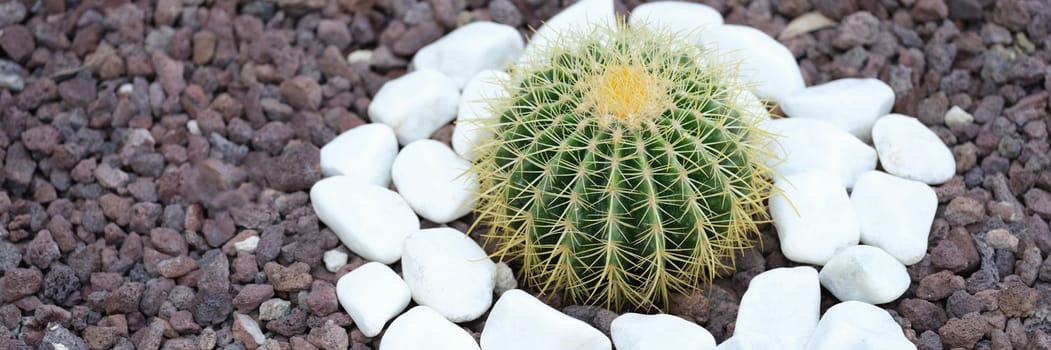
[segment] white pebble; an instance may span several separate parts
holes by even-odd
[[[876,119],[889,113],[895,101],[895,95],[890,86],[877,79],[863,79],[850,78],[836,80],[800,90],[786,97],[780,106],[787,116],[794,118],[818,119],[826,121],[839,128],[849,132],[863,141],[870,141],[872,127]]]
[[[503,70],[516,61],[524,47],[524,41],[516,29],[508,25],[485,21],[481,21],[468,24],[456,29],[434,42],[420,49],[415,55],[412,62],[415,69],[433,69],[442,72],[454,81],[461,89],[478,72],[491,69]]]
[[[133,93],[134,91],[134,85],[130,83],[124,83],[119,86],[118,90],[118,94],[125,95],[129,95]]]
[[[891,302],[901,296],[908,289],[911,279],[904,265],[896,259],[879,248],[865,245],[859,245],[842,249],[822,267],[819,276],[822,285],[841,301],[858,301],[874,304],[881,304]]]
[[[251,253],[254,253],[258,245],[260,238],[254,235],[246,238],[240,241],[234,243],[235,250],[239,251],[243,251]]]
[[[398,152],[398,142],[393,129],[383,123],[371,123],[362,125],[346,131],[323,146],[320,151],[320,165],[322,172],[325,176],[343,175],[356,178],[381,187],[389,186],[390,179],[390,168]]]
[[[419,221],[409,204],[398,194],[385,188],[363,182],[347,176],[333,176],[321,180],[314,184],[310,192],[310,199],[317,217],[331,229],[350,250],[363,258],[388,264],[400,260],[403,241],[411,233],[419,229]]]
[[[818,322],[820,311],[820,288],[817,271],[813,267],[802,266],[790,268],[777,268],[761,273],[753,278],[741,299],[734,334],[748,334],[753,333],[764,334],[779,345],[778,349],[789,350],[798,350],[803,348]]]
[[[855,301],[848,301],[830,307],[822,317],[807,346],[806,350],[829,350],[852,349],[875,350],[880,349],[915,350],[916,346],[906,338],[902,329],[886,310],[869,304]]]
[[[485,251],[472,239],[464,233],[452,228],[442,227],[419,230],[411,234],[405,241],[402,262],[402,273],[415,301],[419,304],[430,307],[451,321],[460,323],[477,319],[491,306],[494,284],[495,265],[488,257]]]
[[[350,316],[356,325],[366,337],[373,337],[381,332],[385,323],[406,308],[410,301],[410,292],[405,282],[392,270],[388,266],[375,262],[369,262],[344,275],[337,281],[336,288],[337,299]]]
[[[777,156],[768,163],[778,173],[784,175],[815,170],[823,170],[833,175],[837,183],[846,188],[852,188],[859,175],[876,168],[877,158],[875,150],[850,134],[826,122],[812,119],[794,118],[787,118],[767,121],[760,124],[763,129],[775,135],[777,141],[769,146]]]
[[[417,350],[421,349],[436,350],[478,350],[479,347],[473,337],[463,329],[449,321],[427,306],[416,306],[395,319],[387,329],[380,343],[379,350]]]
[[[779,103],[790,94],[804,88],[805,84],[800,70],[794,56],[786,47],[758,29],[739,25],[723,25],[714,27],[703,33],[703,39],[706,46],[713,47],[732,61],[740,61],[740,69],[739,74],[742,81],[754,85],[752,91],[761,98],[770,99]]]
[[[713,336],[704,328],[696,324],[675,316],[663,314],[653,315],[645,315],[634,313],[626,313],[614,319],[610,327],[612,340],[618,350],[709,350],[714,349],[716,344]]]
[[[952,178],[956,169],[955,160],[950,150],[935,133],[914,118],[899,114],[891,114],[877,119],[872,131],[873,142],[879,157],[880,164],[890,174],[934,185],[943,183]]]
[[[395,159],[391,169],[392,178],[397,190],[420,216],[434,223],[447,223],[465,215],[471,211],[476,204],[477,181],[474,174],[467,172],[470,165],[467,161],[457,156],[454,151],[441,142],[427,139],[414,142],[404,147]]]
[[[527,61],[537,58],[537,54],[550,45],[552,40],[558,40],[557,38],[574,32],[586,33],[598,26],[613,28],[616,24],[613,0],[579,0],[547,20],[538,28],[529,41],[520,60]]]
[[[504,262],[499,262],[495,264],[494,279],[494,291],[497,296],[501,295],[505,292],[517,288],[517,281],[515,278],[513,270]]]
[[[830,259],[836,251],[844,247],[856,245],[860,238],[858,219],[844,188],[824,172],[817,171],[787,175],[775,181],[775,186],[783,192],[773,195],[769,202],[770,212],[779,238],[782,251],[786,258],[795,262],[822,265]]]
[[[371,61],[373,54],[373,50],[356,50],[348,54],[347,59],[348,64],[362,63],[368,63]]]
[[[857,215],[860,229],[860,242],[881,248],[904,264],[909,265],[919,262],[925,256],[928,245],[928,238],[938,205],[936,193],[927,185],[917,181],[905,179],[877,171],[871,171],[862,175],[857,182],[851,194],[851,202]]]
[[[393,129],[400,144],[404,145],[414,141],[427,138],[442,126],[453,120],[455,116],[460,97],[457,84],[447,76],[437,70],[421,69],[389,81],[377,92],[368,108],[368,113],[372,121],[386,124]]]
[[[470,160],[478,156],[471,150],[491,138],[492,133],[488,124],[492,123],[493,115],[490,103],[495,99],[506,97],[508,93],[503,85],[511,78],[505,72],[493,70],[488,70],[477,73],[463,89],[457,115],[456,124],[451,139],[451,144],[456,153]]]
[[[267,339],[258,324],[251,316],[234,312],[235,325],[234,328],[240,328],[251,337],[255,344],[246,344],[250,346],[264,343]]]
[[[201,132],[198,124],[196,120],[189,120],[186,124],[187,129],[190,134],[200,136]]]
[[[632,26],[644,25],[655,30],[665,30],[687,36],[695,43],[701,43],[701,36],[709,29],[723,25],[722,15],[712,7],[703,4],[678,1],[657,1],[655,2],[641,4],[633,9],[629,16],[628,23]]]
[[[327,270],[330,272],[336,273],[341,268],[347,264],[348,258],[348,254],[340,250],[336,249],[326,251],[323,255],[323,261]]]
[[[959,107],[954,105],[946,112],[945,119],[945,125],[951,128],[958,127],[970,124],[974,122],[974,117],[969,113],[965,110]]]
[[[481,335],[481,350],[611,350],[610,340],[602,333],[588,324],[557,311],[523,291],[515,289],[505,292],[492,308]]]
[[[765,334],[752,332],[744,333],[735,331],[735,334],[715,348],[717,350],[781,350],[781,346],[774,340]]]
[[[291,309],[291,302],[278,298],[271,298],[261,303],[259,307],[259,319],[262,321],[266,321],[278,319],[287,315]]]

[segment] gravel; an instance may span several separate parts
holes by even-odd
[[[361,263],[356,255],[336,273],[326,270],[320,257],[340,245],[337,237],[318,223],[305,191],[321,178],[319,148],[340,133],[367,121],[370,99],[384,82],[404,74],[413,53],[466,20],[491,20],[524,28],[535,27],[560,8],[558,1],[426,1],[312,0],[250,1],[245,3],[162,0],[153,4],[112,2],[71,7],[59,0],[30,7],[16,0],[0,4],[0,187],[0,348],[39,348],[59,343],[70,349],[282,348],[377,349],[380,339],[363,337],[337,305],[334,285],[339,276]],[[896,90],[895,112],[916,116],[951,148],[958,165],[955,178],[937,188],[939,207],[926,258],[908,269],[913,285],[898,301],[880,306],[892,311],[918,349],[967,348],[1051,349],[1051,228],[1051,177],[1048,61],[1051,57],[1051,3],[1035,0],[918,0],[914,1],[768,0],[739,1],[705,0],[734,24],[749,24],[775,35],[795,17],[816,10],[840,24],[785,40],[800,63],[808,86],[843,77],[880,77]],[[738,269],[690,296],[675,296],[667,311],[703,325],[721,342],[732,334],[738,303],[751,277],[764,270],[787,265],[771,228],[765,228],[763,246],[742,254]],[[616,313],[601,308],[564,305],[556,294],[544,301],[605,331]],[[254,319],[270,341],[260,345],[234,325],[235,311]],[[946,124],[946,112],[955,107],[973,116],[973,121]],[[233,243],[258,236],[254,250],[238,250]],[[372,51],[363,62],[347,63],[347,54]],[[463,325],[477,334],[482,321]],[[619,3],[620,10],[638,5],[632,0]],[[466,228],[469,217],[449,224]]]

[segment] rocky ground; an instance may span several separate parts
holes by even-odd
[[[376,349],[379,340],[364,337],[338,305],[334,286],[336,278],[363,262],[351,254],[347,265],[326,265],[321,259],[330,250],[347,253],[333,233],[319,225],[305,191],[320,178],[318,148],[341,132],[366,122],[369,100],[386,80],[403,74],[411,54],[461,23],[488,19],[529,30],[565,5],[548,0],[324,0],[230,1],[16,0],[0,3],[0,183],[0,349],[49,348],[56,343],[71,349],[196,349],[255,347],[251,326],[258,319],[268,349]],[[754,26],[782,40],[798,58],[808,86],[843,77],[878,77],[892,86],[897,96],[894,111],[918,117],[954,150],[958,176],[936,189],[941,204],[931,234],[928,256],[908,269],[914,283],[900,300],[885,305],[920,349],[1051,349],[1051,152],[1048,139],[1051,80],[1051,3],[1043,0],[703,0],[724,13],[727,22]],[[667,311],[704,325],[720,342],[731,334],[739,300],[752,276],[771,268],[790,265],[778,249],[776,236],[766,231],[763,245],[740,256],[737,270],[694,295],[678,297]],[[615,313],[601,308],[563,305],[555,295],[548,303],[607,332]],[[837,22],[828,27],[793,36],[782,32],[795,19],[814,10]],[[451,124],[432,137],[448,143]],[[451,224],[466,232],[471,216]],[[483,322],[463,324],[477,336]],[[637,4],[631,1],[617,5],[625,11]],[[822,299],[829,306],[836,300],[827,294]]]

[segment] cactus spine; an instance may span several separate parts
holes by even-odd
[[[757,235],[757,224],[766,220],[764,202],[769,195],[766,143],[772,138],[755,127],[760,117],[739,104],[744,87],[737,83],[733,64],[719,63],[717,53],[692,45],[676,35],[620,24],[613,28],[602,27],[576,35],[564,35],[512,69],[508,97],[491,100],[493,140],[477,146],[479,157],[472,165],[481,183],[478,224],[490,227],[486,237],[495,241],[499,255],[521,261],[524,282],[544,292],[559,292],[572,301],[616,308],[666,305],[670,292],[690,292],[702,282],[710,282],[717,270],[728,267],[735,252],[750,246]]]

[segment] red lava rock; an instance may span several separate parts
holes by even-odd
[[[266,327],[269,330],[280,335],[288,337],[305,333],[307,326],[307,314],[302,310],[294,307],[290,313],[278,319],[267,322]]]
[[[937,330],[946,322],[947,318],[945,310],[940,306],[921,299],[904,299],[898,305],[897,310],[900,314],[910,321],[912,328],[918,332],[929,330]]]
[[[315,79],[305,76],[296,76],[281,83],[280,90],[282,97],[291,105],[296,108],[311,110],[316,110],[321,106],[322,94],[321,88]]]
[[[331,321],[327,321],[323,327],[311,329],[307,339],[310,343],[321,349],[331,350],[342,349],[348,349],[350,340],[346,330]]]
[[[964,289],[965,283],[963,277],[958,276],[949,271],[941,271],[924,277],[920,282],[916,292],[917,297],[927,300],[934,301],[944,299],[956,291]]]
[[[272,285],[258,284],[246,284],[232,301],[233,306],[239,311],[245,313],[249,313],[258,307],[263,302],[273,297],[274,293],[274,289]]]
[[[24,259],[27,264],[35,266],[41,269],[46,269],[54,261],[60,257],[61,253],[51,234],[49,230],[41,230],[36,236],[26,247],[25,252]]]
[[[1012,317],[1030,317],[1035,311],[1039,296],[1038,291],[1019,282],[1007,282],[1000,293],[998,302],[999,310],[1003,312],[1005,316]]]
[[[412,27],[405,31],[403,35],[391,45],[391,51],[396,54],[404,56],[408,56],[414,53],[424,46],[438,40],[444,33],[443,29],[435,22],[428,21]]]
[[[960,318],[953,318],[948,320],[938,331],[944,344],[952,347],[971,348],[989,331],[989,324],[978,314],[972,313]]]
[[[39,270],[22,268],[14,268],[16,269],[7,270],[4,275],[0,279],[0,300],[7,302],[11,302],[23,297],[35,294],[41,287],[43,278],[42,274]]]
[[[23,144],[27,150],[32,151],[50,154],[56,145],[61,142],[61,135],[58,130],[51,126],[45,124],[26,130],[21,136]]]
[[[150,241],[152,246],[159,251],[167,254],[176,255],[186,254],[188,251],[188,246],[184,237],[178,232],[169,228],[160,227],[150,230]]]
[[[173,258],[162,260],[158,262],[156,267],[157,273],[166,278],[177,278],[185,275],[197,269],[197,264],[193,259],[185,255],[180,255]]]
[[[145,284],[138,282],[126,282],[117,289],[108,294],[104,303],[104,308],[108,314],[121,313],[133,313],[139,311],[139,304],[145,288]]]
[[[955,197],[948,205],[945,211],[945,217],[952,225],[962,226],[971,224],[980,221],[985,215],[985,207],[983,203],[970,197]]]
[[[286,267],[276,263],[271,262],[264,265],[264,271],[275,291],[282,292],[296,292],[308,288],[314,279],[310,274],[310,266],[300,261]]]
[[[96,350],[110,349],[117,341],[120,336],[119,334],[119,330],[113,327],[105,327],[89,326],[83,330],[84,339],[89,349]]]
[[[26,27],[19,25],[6,26],[0,36],[0,48],[11,58],[16,61],[25,61],[35,49],[35,41],[30,31]]]
[[[311,144],[297,141],[293,141],[284,147],[282,154],[274,159],[271,166],[272,170],[266,173],[267,182],[274,189],[285,192],[291,192],[309,189],[313,184],[321,179],[320,162],[320,152],[318,148]]]
[[[312,284],[306,303],[312,314],[322,316],[328,315],[338,311],[339,305],[336,293],[335,286],[329,282],[319,280],[315,280]]]
[[[673,294],[670,299],[669,312],[675,314],[699,324],[703,324],[708,321],[710,308],[708,299],[703,291],[697,290],[689,295],[677,294]]]

